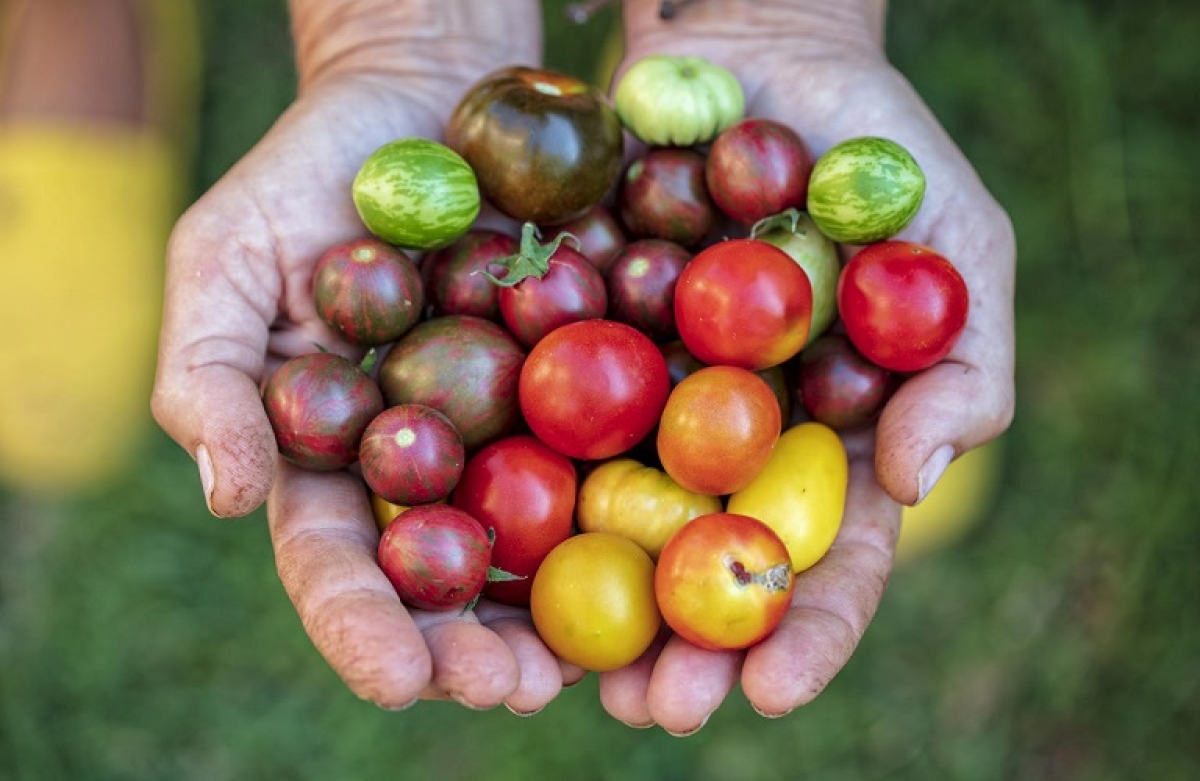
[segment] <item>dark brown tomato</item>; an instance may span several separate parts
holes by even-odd
[[[624,141],[619,119],[602,91],[578,79],[555,71],[512,65],[493,72],[471,87],[452,113],[447,126],[447,143],[475,169],[483,196],[508,217],[541,225],[556,225],[583,214],[610,191],[620,176]]]
[[[379,382],[388,405],[420,403],[437,409],[448,417],[460,434],[468,452],[509,432],[519,421],[517,389],[525,354],[519,344],[502,326],[481,318],[458,315],[448,315],[429,319],[417,325],[394,345],[379,366]]]
[[[518,242],[511,236],[491,229],[475,228],[449,246],[426,254],[421,264],[421,272],[424,280],[427,300],[433,315],[470,315],[499,322],[498,288],[481,272],[496,273],[501,269],[496,263],[517,251]]]
[[[843,430],[866,425],[875,421],[900,382],[900,376],[871,362],[857,350],[847,337],[839,333],[830,333],[822,336],[804,350],[792,368],[795,373],[794,384],[797,396],[813,419],[837,430]]]
[[[654,238],[668,240],[690,249],[697,246],[719,226],[723,217],[708,193],[705,181],[705,156],[693,148],[650,148],[626,168],[621,180],[617,196],[618,211],[623,224],[634,238]]]
[[[629,244],[619,252],[606,276],[609,295],[609,315],[612,319],[632,325],[658,343],[677,336],[674,315],[674,289],[676,281],[691,257],[690,252],[674,242],[658,239],[641,239]]]

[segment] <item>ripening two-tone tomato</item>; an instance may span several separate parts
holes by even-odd
[[[797,354],[806,342],[810,328],[813,306],[813,290],[807,274],[786,252],[768,242],[752,239],[730,239],[711,245],[697,253],[680,274],[675,287],[675,320],[680,337],[694,357],[709,365],[728,365],[757,370],[780,364]]]
[[[850,340],[864,356],[880,366],[898,372],[915,372],[930,367],[948,355],[965,329],[969,307],[969,293],[964,279],[950,261],[929,247],[906,241],[885,241],[868,246],[853,257],[842,270],[837,289],[838,308]]]

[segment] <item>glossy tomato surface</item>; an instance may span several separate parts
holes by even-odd
[[[450,117],[447,127],[447,144],[464,157],[477,174],[483,197],[510,217],[543,225],[554,225],[580,216],[604,197],[620,175],[624,141],[619,119],[602,91],[574,77],[553,71],[522,66],[507,66],[483,78],[468,91]]]
[[[697,253],[680,275],[675,288],[675,320],[681,339],[696,358],[709,365],[722,364],[757,370],[780,364],[797,354],[807,341],[813,306],[812,288],[806,272],[782,250],[766,242],[753,239],[730,239],[711,245]]]
[[[543,558],[572,532],[577,488],[576,469],[571,461],[531,436],[517,435],[495,441],[469,458],[450,501],[452,505],[465,511],[494,533],[492,565],[521,580],[488,582],[484,594],[498,601],[515,605],[527,605],[534,575]]]
[[[842,270],[837,287],[838,308],[848,337],[863,355],[882,367],[904,373],[920,371],[942,360],[953,348],[966,326],[969,308],[969,294],[965,281],[951,262],[933,249],[916,243],[901,241],[885,241],[868,246],[853,257]]]
[[[377,551],[377,562],[402,600],[413,607],[428,610],[464,609],[479,596],[487,580],[491,555],[491,545],[486,531],[480,523],[462,510],[442,504],[430,504],[409,509],[399,514],[383,531]]]
[[[665,360],[655,344],[646,336],[629,325],[601,319],[575,322],[554,330],[531,349],[519,377],[519,406],[532,432],[550,447],[574,459],[597,460],[624,453],[645,437],[656,426],[671,388]]]
[[[718,512],[697,517],[679,530],[668,542],[659,557],[655,574],[655,593],[663,618],[674,632],[698,647],[711,650],[746,648],[766,638],[786,615],[794,585],[794,577],[786,548],[777,535],[765,524],[751,517],[734,513]]]

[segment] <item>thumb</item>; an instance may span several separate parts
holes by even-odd
[[[270,318],[274,317],[278,297],[269,289],[280,285],[265,274],[249,274],[251,250],[231,240],[214,249],[211,236],[228,235],[228,227],[195,208],[181,219],[173,234],[169,251],[158,365],[151,407],[159,426],[196,459],[207,507],[218,517],[242,517],[262,505],[271,489],[278,450],[259,393],[268,341]]]

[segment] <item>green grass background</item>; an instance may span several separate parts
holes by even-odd
[[[762,720],[735,693],[702,731],[687,740],[627,728],[603,714],[590,678],[531,719],[431,702],[398,714],[381,711],[351,695],[313,649],[277,581],[262,513],[242,522],[219,522],[206,515],[192,461],[160,433],[152,436],[141,462],[115,483],[73,504],[57,526],[26,517],[0,550],[0,779],[783,779],[1184,779],[1200,771],[1200,498],[1195,473],[1200,457],[1200,285],[1195,281],[1200,93],[1196,89],[1200,4],[1178,2],[913,0],[892,5],[888,48],[1014,218],[1018,236],[1018,413],[1007,438],[999,496],[982,520],[961,543],[898,573],[858,653],[821,698],[781,720]],[[256,141],[294,94],[294,78],[283,0],[204,0],[208,80],[195,187],[199,194]],[[550,51],[550,65],[580,71],[603,33],[596,24],[563,33],[585,39]],[[547,22],[560,31],[561,2],[547,3]]]

